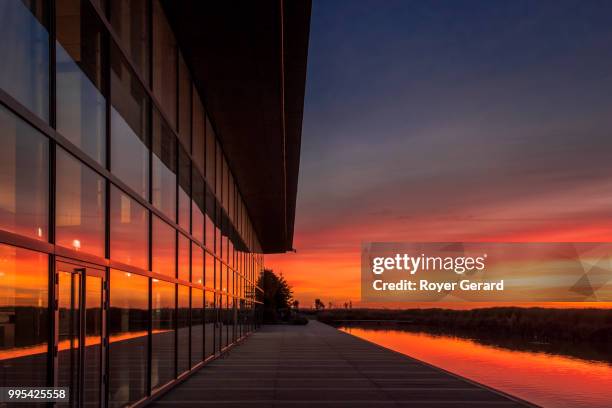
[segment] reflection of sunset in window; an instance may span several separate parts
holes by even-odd
[[[185,281],[189,281],[190,277],[190,240],[182,234],[178,234],[179,239],[178,244],[178,278]]]
[[[37,239],[45,240],[47,236],[48,210],[48,142],[43,135],[24,123],[5,108],[0,105],[0,132],[2,143],[0,150],[0,212],[0,229]]]
[[[228,158],[216,137],[216,126],[186,59],[158,0],[106,1],[107,14],[103,16],[100,8],[79,0],[56,2],[15,0],[0,8],[6,23],[1,26],[0,55],[10,51],[2,69],[13,74],[0,77],[0,231],[0,386],[59,385],[74,371],[88,384],[80,396],[105,394],[109,406],[126,406],[150,395],[151,390],[175,378],[175,369],[185,372],[221,350],[221,328],[225,346],[255,328],[254,312],[244,328],[231,319],[231,310],[215,309],[214,293],[203,291],[203,284],[214,290],[215,264],[221,254],[221,229],[224,233],[223,257],[231,262],[233,245],[248,251],[260,249]],[[231,293],[224,295],[224,306],[232,305]],[[237,240],[231,246],[227,237]]]
[[[136,395],[140,395],[144,393],[148,344],[149,287],[149,278],[132,273],[111,269],[110,274],[110,297],[108,318],[108,325],[110,337],[109,341],[110,375],[118,381],[111,391],[115,393],[131,388]],[[123,367],[126,353],[130,356],[131,367],[128,371]],[[141,380],[134,380],[140,375]]]
[[[78,251],[81,251],[102,257],[106,254],[104,242],[105,234],[105,180],[99,175],[62,149],[58,149],[56,160],[56,175],[57,179],[56,192],[56,244]]]
[[[212,255],[206,251],[205,256],[205,287],[213,289],[214,287],[214,259]]]
[[[26,371],[28,366],[44,364],[47,350],[48,308],[48,255],[0,244],[0,361],[18,357],[40,355],[39,360],[17,360],[11,364],[16,368]]]
[[[195,283],[202,284],[204,263],[204,250],[200,247],[192,243],[192,282]]]
[[[175,249],[176,235],[176,231],[166,223],[156,216],[153,217],[152,241],[152,270],[157,273],[173,277],[175,277],[176,261]]]
[[[117,188],[113,186],[111,189],[111,197],[110,226],[111,238],[110,242],[111,248],[111,259],[124,263],[132,265],[148,270],[148,211],[126,195]]]
[[[175,302],[175,285],[171,283],[155,279],[152,279],[152,297],[151,301],[152,307],[151,313],[152,317],[152,329],[173,331],[176,317]],[[152,337],[152,367],[151,372],[152,386],[158,386],[163,384],[172,378],[172,373],[162,368],[172,366],[172,362],[174,358],[174,336],[169,332],[160,332]]]

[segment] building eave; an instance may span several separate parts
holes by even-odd
[[[264,253],[284,252],[292,249],[297,190],[311,5],[310,0],[272,1],[255,2],[251,1],[204,2],[195,0],[164,1],[163,4],[195,83],[203,99],[231,168]]]

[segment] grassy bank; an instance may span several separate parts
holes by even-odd
[[[551,343],[560,342],[583,343],[612,343],[612,309],[559,309],[501,307],[467,310],[425,309],[390,310],[384,309],[335,309],[318,312],[318,320],[333,325],[341,325],[353,322],[361,324],[391,325],[415,328],[420,327],[433,329],[441,333],[469,335],[476,337],[519,338],[524,340]]]

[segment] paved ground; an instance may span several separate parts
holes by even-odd
[[[254,334],[242,344],[231,350],[228,356],[212,362],[152,404],[156,408],[209,406],[228,407],[378,407],[496,407],[523,406],[525,405],[508,397],[431,367],[415,360],[347,334],[312,320],[307,326],[266,326]]]

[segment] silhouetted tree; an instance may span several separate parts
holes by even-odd
[[[287,314],[292,303],[292,290],[291,288],[282,275],[278,276],[271,270],[265,269],[259,279],[258,285],[264,289],[264,322],[271,323],[277,322]]]
[[[315,299],[315,309],[317,310],[321,310],[325,309],[325,306],[323,302],[319,299]]]

